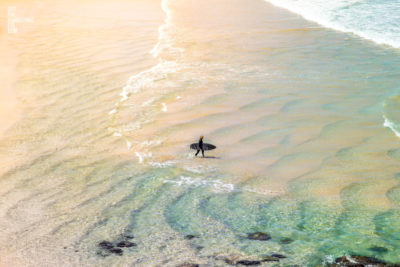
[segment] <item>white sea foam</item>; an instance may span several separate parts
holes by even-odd
[[[273,196],[277,195],[281,195],[285,192],[283,191],[276,191],[264,189],[262,190],[253,189],[245,187],[245,188],[241,189],[244,191],[253,193],[261,195],[273,195]]]
[[[120,102],[124,102],[128,99],[130,95],[135,94],[139,92],[144,88],[152,88],[156,87],[156,82],[161,80],[166,79],[169,74],[177,72],[180,68],[180,65],[173,61],[160,61],[158,64],[149,69],[148,69],[130,77],[127,83],[120,94],[121,97]]]
[[[130,150],[132,147],[132,143],[128,140],[126,140],[127,149]]]
[[[207,166],[201,165],[197,165],[195,166],[184,166],[183,169],[189,172],[200,174],[201,173],[213,171],[217,170],[215,168],[215,167],[208,165]]]
[[[148,100],[142,103],[142,107],[144,107],[148,106],[154,102],[156,98],[154,97],[152,98],[151,98]]]
[[[176,34],[176,30],[173,26],[171,20],[172,11],[169,7],[169,0],[162,0],[162,8],[166,15],[165,23],[159,27],[159,31],[158,42],[150,52],[154,57],[158,59],[158,63],[152,67],[130,77],[120,94],[121,98],[115,107],[119,107],[119,103],[124,102],[132,95],[137,94],[146,88],[146,92],[153,91],[157,94],[159,94],[158,82],[168,79],[168,76],[184,68],[185,64],[178,62],[176,53],[180,53],[184,50],[174,46],[174,34]],[[140,164],[144,163],[144,159],[152,157],[152,153],[148,151],[148,147],[156,146],[161,144],[161,140],[150,140],[143,142],[130,141],[125,137],[124,133],[134,131],[141,128],[143,124],[150,122],[152,118],[148,117],[144,118],[136,119],[134,121],[117,129],[112,129],[113,135],[124,139],[128,150],[132,150],[132,142],[140,148],[143,148],[145,152],[134,152]],[[153,97],[140,104],[133,104],[135,108],[145,108],[153,104],[158,98]],[[161,112],[167,112],[168,108],[166,103],[161,103]],[[153,162],[149,164],[158,167],[166,165]],[[111,115],[117,113],[117,109],[115,108],[108,113]],[[167,55],[166,59],[163,55]],[[166,87],[164,83],[163,88]]]
[[[385,116],[383,116],[384,120],[384,122],[383,126],[388,128],[392,130],[392,131],[396,136],[400,138],[400,127],[399,127],[394,123],[391,121]]]
[[[160,58],[163,52],[167,52],[170,55],[174,55],[175,58],[181,53],[185,51],[182,47],[176,47],[175,45],[173,35],[180,35],[177,33],[178,29],[173,27],[172,20],[172,11],[169,7],[170,0],[162,0],[162,8],[166,15],[165,23],[159,27],[158,31],[159,33],[159,42],[155,46],[150,52],[155,58]]]
[[[202,173],[204,172],[204,168],[198,167],[184,167],[183,169],[190,172],[196,173],[200,174],[198,173]]]
[[[138,161],[141,165],[142,164],[146,158],[150,158],[152,157],[152,153],[136,152],[135,153],[136,157],[137,155]]]
[[[167,112],[168,111],[168,107],[167,107],[166,103],[162,103],[161,106],[162,104],[162,109],[160,109],[164,112]]]
[[[168,74],[175,73],[180,69],[181,65],[174,60],[168,60],[161,56],[161,52],[168,49],[169,55],[174,55],[174,52],[181,52],[183,48],[174,47],[174,40],[173,36],[176,30],[172,25],[171,18],[172,11],[169,7],[170,0],[162,0],[162,8],[166,15],[165,23],[159,27],[158,42],[150,52],[153,56],[159,60],[158,64],[150,68],[130,77],[126,85],[123,89],[121,95],[121,101],[127,100],[130,95],[137,93],[146,87],[154,87],[156,82],[167,78]],[[152,103],[155,99],[150,99],[148,104]],[[146,107],[147,101],[142,104]],[[174,56],[175,60],[178,57]]]
[[[123,137],[122,136],[121,132],[115,132],[114,131],[113,136],[119,137]]]
[[[147,140],[149,141],[145,141],[138,143],[143,147],[152,147],[160,145],[163,142],[160,140]]]
[[[327,255],[324,260],[323,263],[327,265],[330,264],[334,263],[335,259],[336,258],[332,255]]]
[[[149,162],[147,163],[153,167],[158,168],[162,168],[174,166],[177,163],[174,161],[167,161],[163,162]]]
[[[275,5],[289,10],[300,15],[308,20],[316,22],[322,26],[345,32],[350,32],[362,37],[373,41],[379,44],[385,44],[396,48],[400,48],[400,2],[397,0],[386,1],[376,0],[367,1],[357,0],[265,0]]]
[[[283,191],[279,191],[265,190],[261,191],[245,188],[237,188],[234,184],[228,183],[224,183],[220,180],[212,180],[212,181],[199,178],[195,178],[188,176],[180,176],[179,179],[173,180],[165,180],[162,182],[167,183],[174,184],[178,186],[182,186],[205,187],[210,187],[219,192],[227,193],[236,192],[248,192],[265,195],[273,196],[280,195],[284,193]]]
[[[166,15],[165,24],[161,25],[158,30],[159,34],[159,41],[155,46],[150,52],[156,59],[159,55],[161,51],[161,40],[165,40],[167,30],[170,25],[171,16],[171,12],[169,8],[168,7],[168,0],[162,0],[161,5],[161,6],[163,10]]]
[[[199,178],[194,178],[187,176],[180,176],[180,179],[176,180],[164,180],[164,183],[169,183],[174,184],[180,186],[184,186],[184,185],[188,186],[199,187],[210,187],[214,189],[215,191],[220,192],[232,192],[235,190],[235,186],[232,184],[226,184],[219,180],[210,181]]]

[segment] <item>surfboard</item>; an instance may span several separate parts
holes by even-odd
[[[203,143],[203,148],[205,151],[208,150],[212,150],[216,148],[217,147],[211,144],[205,143]],[[198,150],[200,149],[198,143],[194,143],[190,145],[190,149]]]

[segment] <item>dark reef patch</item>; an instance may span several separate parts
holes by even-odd
[[[120,240],[115,242],[111,242],[106,240],[104,240],[98,243],[98,247],[101,249],[97,251],[97,255],[101,256],[102,257],[106,257],[112,254],[116,254],[117,255],[122,256],[124,252],[121,248],[129,248],[137,246],[137,244],[129,241],[125,239],[131,239],[134,237],[130,235],[129,236],[125,235],[122,238],[126,240]]]
[[[119,248],[126,247],[132,247],[136,246],[136,243],[135,243],[128,241],[120,241],[117,245],[117,247],[121,247]]]
[[[253,233],[249,233],[247,236],[248,239],[253,240],[266,241],[271,239],[271,236],[265,233],[260,232],[257,232]]]
[[[184,237],[186,240],[191,240],[195,238],[198,238],[198,236],[189,234]]]
[[[295,240],[293,240],[289,238],[283,238],[278,241],[282,244],[289,244],[293,242]]]
[[[389,251],[386,247],[376,246],[369,248],[369,250],[374,252],[381,253],[385,253]]]

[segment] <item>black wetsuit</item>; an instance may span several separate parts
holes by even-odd
[[[197,156],[201,149],[202,154],[203,158],[204,156],[203,141],[204,140],[200,139],[198,145],[198,146],[200,149],[198,149],[196,154],[194,155]]]

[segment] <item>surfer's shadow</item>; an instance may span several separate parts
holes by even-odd
[[[202,158],[215,159],[221,159],[221,157],[211,156],[203,156],[205,157],[200,157],[198,158]]]

